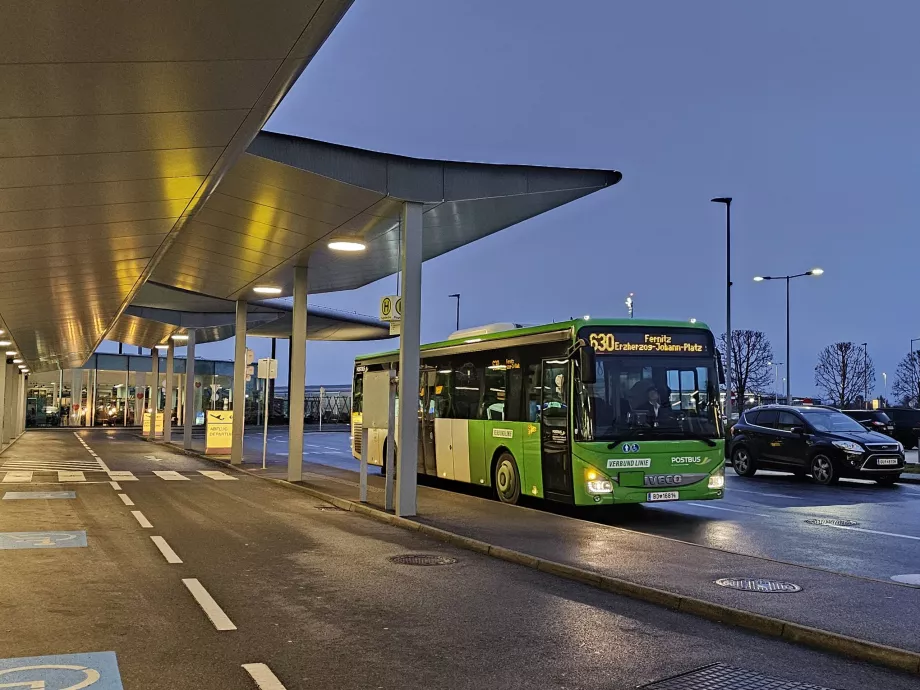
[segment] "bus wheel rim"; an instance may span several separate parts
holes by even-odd
[[[513,470],[507,461],[502,461],[499,466],[497,474],[497,482],[498,488],[503,496],[511,496],[514,490],[514,479]]]

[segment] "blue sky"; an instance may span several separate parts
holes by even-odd
[[[793,393],[813,393],[813,370],[821,347],[837,340],[866,341],[877,366],[879,389],[920,331],[916,298],[920,272],[915,193],[920,157],[917,117],[920,104],[920,43],[916,39],[920,2],[780,1],[765,3],[726,1],[512,0],[358,0],[270,120],[267,129],[405,155],[464,160],[620,169],[623,183],[425,264],[423,275],[422,339],[439,339],[453,330],[453,292],[463,294],[462,326],[499,321],[544,322],[580,314],[624,316],[623,297],[635,291],[637,317],[705,320],[718,332],[724,330],[724,212],[710,197],[733,196],[733,326],[766,331],[778,359],[785,361],[784,296],[782,284],[753,283],[753,275],[795,273],[820,265],[826,275],[794,283],[792,305]],[[381,344],[311,343],[307,351],[309,383],[347,383],[354,354],[381,349]],[[394,292],[395,277],[352,292],[316,296],[314,303],[375,314],[380,296]],[[202,347],[205,356],[232,358],[232,342]],[[268,345],[252,338],[258,353]]]

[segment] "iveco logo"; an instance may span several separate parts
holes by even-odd
[[[645,486],[666,486],[679,485],[683,483],[683,476],[676,474],[665,474],[661,475],[649,475],[645,476],[644,481]]]

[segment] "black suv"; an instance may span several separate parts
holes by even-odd
[[[900,442],[905,448],[910,449],[918,446],[918,437],[920,437],[920,410],[911,408],[883,408],[883,410],[894,424],[894,438]]]
[[[857,410],[840,410],[844,414],[860,423],[864,427],[869,430],[878,432],[894,438],[895,426],[891,419],[885,412],[878,410]]]
[[[834,484],[841,477],[871,478],[880,484],[889,485],[895,483],[904,469],[904,447],[892,438],[866,429],[840,411],[823,407],[768,405],[746,411],[731,429],[730,456],[736,473],[744,477],[752,477],[759,468],[791,472],[799,476],[810,474],[817,483],[824,485]]]

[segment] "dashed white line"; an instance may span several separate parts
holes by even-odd
[[[168,563],[173,564],[181,564],[183,562],[162,536],[151,536],[151,539],[158,548]]]
[[[198,580],[193,578],[189,578],[182,581],[218,631],[229,631],[238,629]]]
[[[111,480],[124,481],[138,481],[138,479],[132,472],[128,471],[108,471],[108,475]]]
[[[199,470],[198,472],[204,476],[214,480],[223,481],[232,480],[237,482],[238,478],[234,476],[231,476],[220,471],[212,470]]]
[[[112,488],[117,491],[121,491],[121,488],[119,483],[115,481],[110,481],[109,483]]]
[[[153,526],[141,511],[130,511],[142,528],[153,528]]]
[[[242,668],[246,670],[255,682],[260,690],[286,690],[284,686],[266,664],[258,663],[253,664],[243,664]]]
[[[840,529],[860,532],[907,539],[911,540],[920,541],[920,536],[907,535],[863,528],[829,524],[823,525],[824,526]]]
[[[720,507],[704,504],[693,502],[688,502],[687,505],[691,505],[696,507],[705,508],[721,511],[730,512],[762,517],[772,517],[764,514],[752,513],[752,512]]]
[[[189,478],[182,475],[177,471],[154,471],[153,473],[157,476],[164,480],[169,481],[190,481]]]
[[[807,500],[802,497],[793,496],[781,494],[769,493],[754,491],[739,489],[731,487],[726,487],[726,494],[735,493],[735,492],[742,493],[753,494],[762,496],[783,498],[797,500]]]
[[[124,504],[124,505],[129,506],[134,506],[135,504],[131,498],[125,494],[117,494]]]

